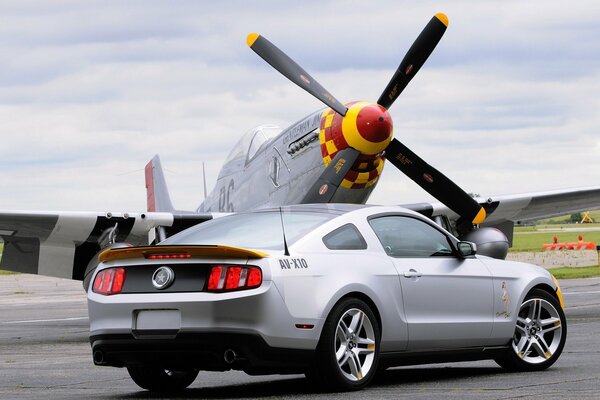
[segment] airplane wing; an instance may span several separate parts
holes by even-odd
[[[221,215],[217,213],[206,213],[202,214],[175,210],[171,202],[159,157],[156,155],[145,167],[148,212],[137,213],[26,211],[0,211],[0,240],[5,243],[0,258],[0,269],[78,280],[86,280],[97,264],[97,253],[114,243],[127,243],[133,245],[149,245],[149,232],[154,231],[156,239],[161,240],[189,227]]]
[[[572,189],[514,195],[496,196],[488,198],[479,198],[475,200],[486,210],[487,218],[481,227],[496,227],[504,232],[512,244],[512,229],[515,223],[553,217],[591,210],[600,209],[600,187],[588,187]],[[460,216],[441,203],[419,203],[421,204],[404,205],[429,217],[445,216],[451,221],[457,221]]]
[[[591,210],[600,209],[600,187],[591,187],[514,195],[496,196],[485,199],[481,198],[475,199],[486,209],[487,217],[484,226],[496,224],[505,221],[521,222],[553,217]],[[453,220],[459,217],[446,207],[440,204],[433,205],[434,215],[444,214]]]
[[[135,245],[148,245],[148,232],[162,226],[169,235],[212,218],[212,214],[178,214],[163,212],[129,213],[65,212],[41,211],[0,211],[0,237],[4,243],[0,264],[0,269],[78,280],[84,279],[88,265],[101,249],[114,242],[123,242]]]

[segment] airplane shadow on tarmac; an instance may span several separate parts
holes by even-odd
[[[297,378],[250,383],[238,385],[222,386],[203,388],[192,388],[176,393],[165,394],[142,391],[119,396],[122,399],[154,399],[173,398],[177,399],[208,398],[222,399],[261,398],[275,396],[290,396],[311,394],[315,395],[329,393],[318,388],[311,386],[304,377]],[[369,387],[382,387],[406,384],[415,384],[436,381],[436,382],[473,377],[479,377],[506,373],[498,367],[447,367],[443,368],[391,369],[379,372]]]

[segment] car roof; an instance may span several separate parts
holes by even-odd
[[[326,213],[338,216],[361,210],[365,211],[375,209],[372,211],[387,212],[402,212],[408,214],[423,216],[422,212],[419,212],[421,204],[410,205],[406,206],[390,205],[357,204],[341,203],[316,203],[314,204],[302,204],[290,205],[279,207],[273,207],[258,209],[241,213],[240,214],[263,212],[279,212],[280,210],[284,212],[305,212]],[[413,211],[413,206],[417,207]]]
[[[359,215],[367,217],[374,215],[381,215],[389,213],[394,214],[399,213],[406,215],[428,219],[423,213],[412,209],[408,207],[396,205],[351,204],[345,203],[323,203],[319,204],[308,204],[288,205],[288,206],[259,209],[251,211],[248,213],[267,212],[280,212],[280,210],[284,213],[320,213],[332,215],[332,221],[336,221],[340,218],[345,219],[346,214],[350,218],[358,217]]]
[[[359,204],[335,203],[322,203],[318,204],[306,204],[290,205],[281,207],[281,211],[288,212],[322,212],[340,215],[353,211],[365,208],[370,207],[370,206]],[[279,210],[280,208],[273,208],[270,210]]]

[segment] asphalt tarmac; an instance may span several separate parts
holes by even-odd
[[[361,392],[347,393],[319,393],[310,388],[303,376],[274,376],[252,377],[242,372],[208,373],[203,371],[189,389],[171,398],[292,398],[389,399],[393,398],[428,399],[600,399],[600,278],[561,281],[567,307],[568,335],[565,351],[555,365],[547,371],[535,373],[506,373],[492,361],[472,362],[396,368],[380,373],[371,386]],[[85,295],[80,282],[27,275],[1,275],[0,280],[0,399],[127,399],[168,398],[153,395],[138,388],[129,377],[125,369],[98,367],[93,365],[88,338],[88,321]]]

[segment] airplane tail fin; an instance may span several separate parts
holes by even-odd
[[[173,212],[174,210],[169,194],[159,156],[157,153],[153,158],[145,167],[145,182],[147,194],[147,211],[152,212]]]

